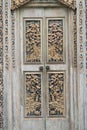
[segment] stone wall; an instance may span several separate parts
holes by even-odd
[[[85,20],[86,26],[86,70],[87,68],[87,0],[85,1],[86,7],[86,22]],[[87,84],[87,73],[86,75],[86,86]]]
[[[76,0],[77,12],[77,69],[76,67],[77,71],[76,69],[77,75],[76,74],[77,80],[76,79],[77,84],[77,99],[78,97],[77,102],[77,116],[78,118],[76,124],[77,122],[77,129],[82,130],[86,130],[87,128],[87,123],[86,125],[87,119],[87,104],[86,106],[87,102],[86,98],[87,94],[86,81],[86,27],[85,23],[86,19],[86,9],[85,0]]]
[[[3,33],[2,28],[3,30],[2,26],[3,28],[3,22],[2,24],[3,19],[2,12],[3,14],[2,5],[2,0],[0,0],[0,130],[1,130],[1,129],[3,126],[3,119],[2,121],[3,117],[3,72],[2,67],[3,69]]]

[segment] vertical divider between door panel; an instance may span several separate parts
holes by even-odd
[[[46,104],[47,104],[46,97],[46,86],[47,88],[46,84],[47,80],[46,82],[46,72],[45,68],[46,54],[46,27],[45,16],[45,12],[44,14],[45,9],[43,9],[43,14],[44,12],[43,17],[43,50],[42,48],[43,54],[42,53],[43,57],[43,63],[44,69],[43,76],[44,74],[43,79],[43,91],[44,89],[43,94],[44,102],[43,107],[44,105],[44,111],[43,109],[44,113],[44,126],[45,130],[46,130],[46,113],[47,109]]]

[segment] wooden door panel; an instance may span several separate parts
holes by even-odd
[[[22,99],[24,103],[22,104],[21,105],[21,130],[53,130],[69,130],[69,114],[68,110],[69,102],[68,96],[69,98],[68,84],[69,86],[67,79],[68,81],[69,76],[68,75],[68,51],[67,24],[67,13],[66,9],[63,9],[65,10],[53,8],[54,9],[46,8],[35,8],[31,9],[32,8],[24,10],[20,10],[20,21],[21,30],[20,28],[21,49],[21,67],[23,83],[22,85],[24,96]]]
[[[70,128],[69,127],[69,123],[66,119],[62,118],[56,119],[58,118],[49,118],[51,119],[46,119],[46,130],[69,130]]]
[[[42,119],[38,118],[38,120],[35,118],[36,119],[32,118],[34,119],[30,118],[32,119],[26,119],[22,120],[21,126],[21,130],[46,130],[45,127],[45,123],[44,119]]]

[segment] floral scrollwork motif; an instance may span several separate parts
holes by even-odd
[[[48,74],[48,78],[49,82],[48,80],[49,90],[49,115],[52,116],[60,116],[64,115],[65,111],[65,106],[64,103],[65,105],[64,101],[65,103],[64,99],[65,101],[64,96],[64,90],[65,92],[64,88],[65,90],[64,85],[64,73],[62,72],[58,72],[60,73],[50,73]]]
[[[25,36],[25,59],[24,59],[26,63],[39,63],[41,60],[41,34],[40,30],[41,32],[40,25],[40,20],[27,20],[26,23],[26,27],[25,31],[26,29]]]
[[[49,2],[50,0],[12,0],[13,9],[15,9],[22,6],[22,5],[27,4],[28,2]],[[74,0],[55,0],[65,5],[70,7],[70,8],[74,8]],[[52,0],[51,0],[52,1]]]
[[[26,75],[25,73],[25,115],[26,117],[35,116],[40,116],[41,114],[41,74],[31,74],[27,73]]]
[[[59,63],[64,61],[63,54],[63,20],[59,19],[57,20],[48,20],[48,62],[53,63]]]

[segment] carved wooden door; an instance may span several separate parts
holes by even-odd
[[[68,40],[68,27],[69,29],[68,20],[68,13],[66,8],[63,9],[59,8],[30,8],[28,9],[20,9],[20,30],[21,52],[21,74],[22,78],[21,85],[21,130],[68,130],[70,129],[69,104],[69,94],[70,96],[69,87],[69,65],[68,60],[69,56],[68,49],[69,51],[68,45],[69,41]]]

